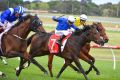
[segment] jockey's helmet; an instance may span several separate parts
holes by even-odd
[[[22,15],[25,11],[24,7],[20,6],[18,6],[14,8],[16,14],[17,13],[18,13]]]
[[[80,20],[86,21],[87,19],[87,15],[83,14],[81,15],[80,16]]]
[[[68,16],[68,21],[72,23],[76,22],[75,21],[75,20],[74,16]]]

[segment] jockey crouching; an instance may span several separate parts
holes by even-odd
[[[18,6],[14,8],[10,8],[1,13],[0,18],[0,33],[4,31],[5,32],[7,32],[10,28],[11,30],[12,25],[13,27],[13,22],[17,20],[17,19],[21,20],[24,18],[22,16],[25,10],[24,9],[22,6]]]
[[[78,17],[75,17],[75,21],[74,24],[75,26],[80,28],[81,27],[85,28],[84,27],[85,24],[86,26],[87,16],[88,15],[82,14]]]
[[[64,38],[69,34],[76,30],[78,30],[80,29],[75,26],[74,26],[73,22],[74,24],[75,18],[72,16],[67,17],[69,18],[61,17],[58,18],[54,16],[53,19],[54,21],[58,22],[55,32],[55,34],[60,36],[59,40],[58,38],[58,43],[61,47],[62,43],[62,39]]]

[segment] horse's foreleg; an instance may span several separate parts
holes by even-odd
[[[70,65],[72,61],[67,59],[66,59],[64,64],[57,76],[56,78],[59,78],[63,71]]]
[[[96,72],[97,76],[98,75],[100,74],[99,70],[95,67],[93,62],[92,62],[90,58],[89,60],[89,57],[85,55],[82,53],[81,52],[80,58],[85,61],[92,66],[90,66],[90,67],[86,72],[87,75],[92,69],[93,68]]]
[[[88,74],[92,69],[93,68],[96,72],[97,75],[101,75],[100,74],[99,70],[95,67],[93,63],[90,61],[89,64],[91,65],[89,69],[88,70],[87,72],[86,70],[86,74]]]
[[[72,64],[68,65],[74,70],[78,72],[79,73],[81,73],[78,68],[77,68]]]
[[[19,67],[16,68],[16,76],[20,76],[19,75],[23,67],[22,64],[23,66],[23,58],[20,57],[20,60]]]
[[[94,65],[95,61],[95,58],[93,57],[88,53],[86,56],[90,59],[91,59],[91,60],[93,63]]]
[[[93,57],[88,53],[85,54],[92,62],[93,63],[89,62],[90,65],[91,63],[91,66],[89,68],[86,72],[87,75],[92,69],[94,66],[94,71],[95,70],[97,75],[101,74],[100,73],[96,67],[94,65],[95,61],[95,58]]]
[[[78,57],[75,57],[74,55],[74,61],[76,65],[84,76],[86,80],[88,80],[87,75],[86,76],[85,72],[80,63]]]
[[[20,58],[20,62],[19,67],[16,68],[16,74],[18,77],[21,72],[23,68],[24,70],[24,64],[28,61],[25,59]]]
[[[45,68],[40,65],[35,59],[31,58],[30,59],[31,63],[32,63],[38,67],[39,67],[40,70],[44,72],[44,73],[48,75],[47,69],[46,71]]]
[[[87,55],[81,52],[79,58],[83,60],[89,64],[91,63],[91,59],[90,61],[89,57],[85,56]],[[92,66],[90,66],[90,67],[86,72],[87,75],[92,69]]]
[[[49,54],[48,59],[48,66],[51,78],[52,76],[53,78],[52,68],[52,64],[54,55],[53,54]]]
[[[6,77],[5,73],[4,73],[0,71],[0,76],[2,77]]]

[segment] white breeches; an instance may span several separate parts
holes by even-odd
[[[69,29],[67,30],[55,30],[55,34],[56,34],[60,36],[65,35],[66,36],[71,33],[73,32]]]
[[[6,32],[11,29],[11,28],[13,25],[13,23],[8,22],[4,24],[0,22],[0,25],[3,27],[4,31],[5,32]]]

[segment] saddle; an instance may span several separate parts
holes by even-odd
[[[55,54],[62,52],[63,51],[68,38],[69,38],[71,34],[70,34],[63,39],[62,40],[62,46],[60,46],[57,42],[60,37],[61,36],[55,35],[57,34],[52,34],[49,40],[48,45],[50,53],[57,53]]]

